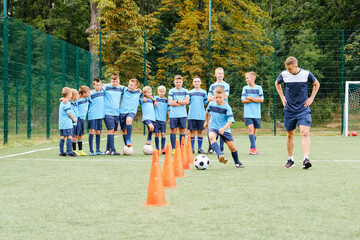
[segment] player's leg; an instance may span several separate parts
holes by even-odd
[[[198,153],[203,154],[205,154],[205,152],[202,148],[203,138],[203,130],[197,130],[197,134],[198,146]]]
[[[166,143],[166,130],[163,132],[161,132],[161,153],[164,154],[165,154],[166,150],[165,151]],[[166,124],[165,127],[166,129]]]
[[[101,135],[100,136],[102,129],[102,120],[104,119],[96,119],[95,129],[96,141],[96,155],[106,155],[100,151]]]
[[[185,144],[185,136],[186,129],[187,117],[182,117],[184,118],[179,118],[179,124],[180,140],[180,144]],[[183,140],[184,142],[182,142]]]
[[[146,143],[148,145],[152,144],[151,143],[152,138],[152,134],[153,132],[155,127],[154,126],[152,122],[150,121],[151,122],[147,124],[148,130],[148,135]]]
[[[178,126],[178,118],[170,118],[170,130],[171,128],[170,139],[172,148],[172,152],[175,153],[176,138],[176,134]]]
[[[159,134],[160,136],[159,131],[159,124],[158,122],[160,121],[156,121],[155,123],[155,127],[154,131],[155,135],[155,145],[157,150],[161,149],[159,147]]]
[[[115,150],[114,143],[115,125],[117,122],[114,116],[109,115],[105,115],[104,121],[107,129],[107,142],[105,154],[108,155],[110,155],[112,151],[114,151]]]
[[[223,155],[220,148],[219,143],[218,145],[217,140],[218,134],[219,136],[218,130],[213,129],[209,129],[209,133],[208,134],[211,145],[211,147],[216,153],[220,162],[225,164],[227,161],[227,160]]]
[[[196,130],[190,130],[190,132],[191,144],[193,153],[194,153],[195,147],[195,136]]]
[[[134,117],[135,119],[135,114],[131,113],[129,113],[128,115],[127,113],[126,120],[126,127],[127,131],[126,140],[126,144],[128,147],[132,146],[131,136],[132,134],[132,128],[133,130],[132,124]]]
[[[303,163],[303,168],[306,169],[310,168],[312,165],[310,162],[309,158],[311,142],[310,139],[310,128],[309,126],[299,125],[300,129],[300,133],[302,137],[302,147],[304,156]]]
[[[292,116],[290,117],[288,117],[284,115],[284,123],[286,131],[286,135],[287,135],[286,139],[286,143],[288,155],[288,159],[286,164],[285,167],[288,168],[292,168],[294,165],[293,148],[294,150],[294,138],[296,127],[297,122],[297,118]]]
[[[73,125],[73,132],[71,137],[72,143],[72,152],[77,155],[78,155],[76,149],[76,144],[77,140],[76,135],[77,129],[77,125]]]
[[[60,133],[59,148],[59,156],[66,156],[66,153],[64,151],[65,140],[65,136],[63,136],[62,131],[63,131],[61,128]]]
[[[239,161],[238,152],[236,148],[235,144],[233,140],[232,141],[226,140],[226,144],[227,144],[230,150],[236,167],[239,168],[244,168],[245,166]]]
[[[254,124],[252,123],[247,125],[248,129],[248,134],[250,142],[250,150],[249,154],[253,154],[254,149],[256,149],[255,139],[254,130]]]
[[[95,120],[89,120],[88,123],[89,134],[88,138],[89,144],[89,155],[91,156],[95,156],[95,154],[93,150],[93,141],[95,130]]]
[[[67,138],[66,145],[67,147],[66,156],[76,157],[77,155],[73,152],[72,147],[72,134],[65,137]]]
[[[127,134],[126,123],[126,114],[120,114],[119,116],[119,120],[120,126],[123,136],[124,145],[126,145]]]

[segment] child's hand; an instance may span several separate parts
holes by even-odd
[[[204,126],[202,127],[207,128],[208,126],[208,122],[206,120],[204,123]]]
[[[78,121],[75,119],[73,119],[73,123],[76,123]]]
[[[157,109],[158,105],[157,100],[156,102],[155,100],[154,105]]]
[[[147,101],[146,97],[143,97],[143,102],[146,103]]]
[[[220,128],[219,130],[219,134],[222,135],[224,134],[225,130],[226,129]]]
[[[252,101],[253,101],[253,98],[249,96],[247,96],[246,99]]]

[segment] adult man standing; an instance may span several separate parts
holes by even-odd
[[[285,166],[286,168],[290,168],[294,166],[294,159],[293,155],[294,143],[294,137],[296,128],[296,124],[298,124],[300,129],[300,133],[302,137],[302,147],[304,156],[303,165],[303,169],[309,169],[312,165],[309,159],[310,147],[310,129],[312,120],[310,107],[320,87],[319,81],[315,78],[311,72],[304,69],[299,68],[297,59],[291,56],[286,59],[285,64],[286,70],[280,74],[275,82],[275,86],[283,104],[284,108],[283,113],[285,126],[287,134],[287,149],[289,158]],[[311,96],[308,98],[308,85],[309,81],[313,86]],[[284,82],[285,96],[282,90],[281,83]]]

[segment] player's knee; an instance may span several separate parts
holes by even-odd
[[[300,132],[301,136],[304,137],[309,137],[309,131],[305,130],[301,131]]]
[[[185,129],[179,129],[180,134],[185,134]]]
[[[126,119],[126,125],[131,125],[133,121],[133,119],[129,117],[127,118]]]
[[[155,137],[159,137],[159,133],[155,133]]]
[[[161,133],[161,137],[164,138],[166,137],[166,133]]]
[[[202,137],[203,133],[203,131],[201,130],[199,130],[197,131],[198,137]]]
[[[154,125],[153,124],[149,124],[149,126],[148,126],[150,131],[154,131]]]

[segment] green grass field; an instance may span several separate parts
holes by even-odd
[[[248,136],[235,136],[240,158],[246,169],[235,169],[229,150],[224,153],[230,161],[225,165],[219,163],[214,155],[210,155],[210,167],[204,171],[196,170],[192,164],[190,170],[185,170],[186,178],[177,178],[178,189],[165,189],[166,201],[171,204],[166,207],[142,207],[146,200],[151,163],[151,156],[142,155],[141,149],[145,141],[145,136],[134,136],[135,155],[129,157],[121,156],[62,158],[58,157],[57,144],[51,143],[34,146],[2,148],[0,152],[0,239],[360,239],[360,147],[360,138],[350,137],[312,137],[311,170],[302,170],[301,138],[296,136],[295,151],[295,167],[291,169],[284,168],[287,156],[284,137],[259,136],[257,143],[261,155],[253,156],[247,155],[249,145]],[[116,140],[116,146],[122,145],[120,136]],[[13,156],[8,156],[30,151],[34,152]],[[102,150],[107,142],[102,141]],[[163,163],[163,155],[159,160]],[[88,150],[88,144],[83,147]]]

